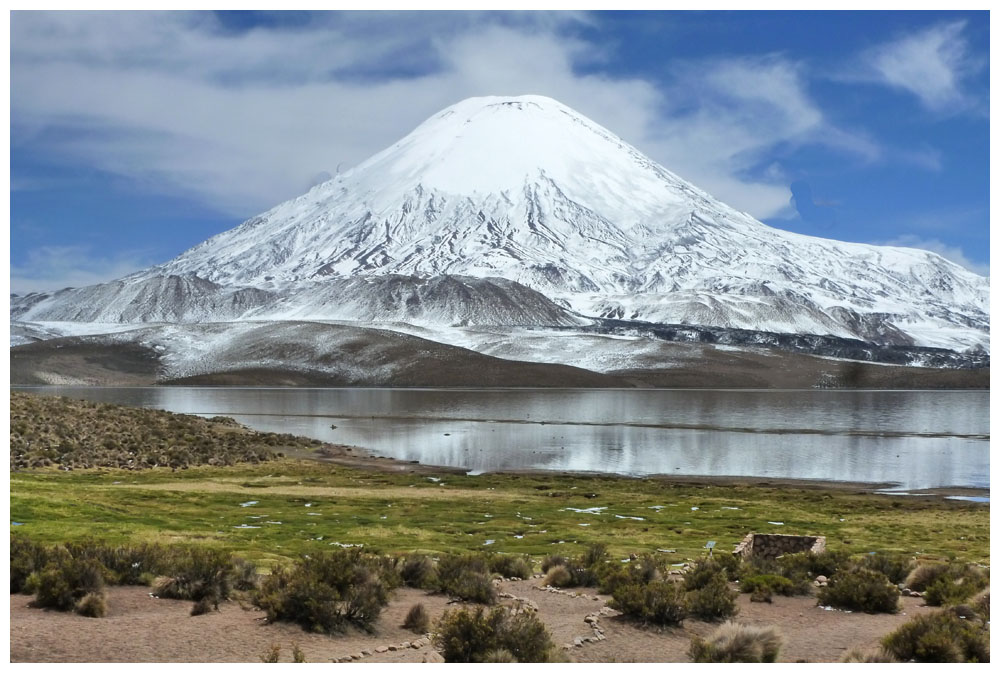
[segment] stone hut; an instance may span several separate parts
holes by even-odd
[[[759,558],[772,559],[782,555],[810,551],[818,554],[826,550],[826,536],[810,536],[775,534],[767,534],[749,533],[739,544],[733,553],[740,556],[745,560],[752,558]]]

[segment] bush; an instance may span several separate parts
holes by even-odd
[[[334,552],[317,554],[305,558],[290,569],[279,568],[264,580],[253,596],[253,603],[265,611],[270,621],[291,621],[308,630],[331,634],[343,632],[349,623],[370,632],[382,609],[388,604],[391,589],[399,579],[392,569],[379,558],[364,554],[359,549],[346,549]]]
[[[911,557],[899,554],[883,553],[867,554],[856,564],[861,567],[880,572],[886,576],[893,585],[903,583],[915,566],[915,560]]]
[[[170,575],[157,578],[153,585],[153,594],[161,598],[200,601],[209,600],[216,609],[221,600],[228,599],[236,583],[236,569],[232,557],[225,551],[195,547],[178,556],[172,564]]]
[[[662,575],[655,559],[648,555],[644,556],[628,564],[620,564],[608,563],[599,569],[597,574],[599,592],[612,595],[621,586],[628,584],[644,584],[661,579]]]
[[[948,565],[941,563],[920,563],[912,570],[904,581],[906,587],[912,590],[921,592],[925,591],[928,585],[945,573],[948,569]]]
[[[443,555],[439,561],[437,569],[439,590],[447,595],[464,600],[487,604],[496,603],[496,590],[492,582],[488,562],[482,555],[469,555]]]
[[[533,573],[532,565],[529,557],[507,555],[503,554],[493,554],[488,557],[488,563],[490,571],[505,578],[510,578],[514,577],[522,579],[530,578]]]
[[[863,650],[856,648],[848,652],[841,660],[842,663],[893,663],[897,661],[882,648],[871,650]]]
[[[935,606],[956,604],[970,598],[988,585],[988,577],[982,570],[972,565],[953,564],[949,566],[946,571],[940,574],[926,586],[924,593],[924,600],[929,605]]]
[[[706,640],[696,637],[692,639],[688,656],[696,663],[772,663],[776,661],[782,645],[782,638],[773,626],[760,627],[730,622],[719,627]]]
[[[275,644],[271,644],[267,650],[259,657],[262,663],[278,663],[281,649],[280,645]]]
[[[423,554],[405,555],[400,570],[401,579],[406,586],[423,589],[431,589],[437,587],[438,579],[434,564],[431,558]]]
[[[423,604],[418,602],[411,607],[406,616],[402,627],[417,634],[423,634],[428,632],[430,625],[430,618]]]
[[[544,558],[541,565],[541,569],[543,573],[547,573],[552,567],[559,566],[566,566],[568,563],[568,559],[561,555],[553,554]]]
[[[679,584],[661,580],[642,584],[637,583],[620,586],[614,593],[609,605],[631,619],[645,623],[666,626],[680,625],[687,615],[687,608],[683,589]]]
[[[572,586],[572,576],[569,570],[564,565],[558,565],[550,568],[547,573],[543,583],[548,586],[563,587]]]
[[[736,601],[738,593],[728,587],[725,571],[713,575],[700,589],[688,593],[687,600],[687,607],[690,615],[705,621],[716,621],[728,618],[737,614],[738,608]]]
[[[894,613],[898,611],[899,591],[882,573],[862,568],[841,571],[831,578],[828,586],[822,588],[819,593],[819,603],[845,609],[861,611],[868,613]]]
[[[73,611],[79,602],[88,594],[104,595],[104,583],[101,564],[89,559],[75,559],[67,557],[48,564],[31,578],[30,583],[35,593],[33,604],[38,607],[51,608],[63,611]]]
[[[106,615],[107,609],[106,596],[102,593],[86,593],[75,606],[75,611],[82,616],[94,618],[100,618]]]
[[[713,559],[705,559],[698,562],[684,574],[683,578],[684,590],[689,591],[699,590],[704,587],[716,577],[721,575],[724,579],[724,581],[728,579],[728,574],[722,564]]]
[[[753,593],[759,590],[765,590],[770,593],[774,593],[785,596],[805,595],[811,592],[810,583],[801,581],[796,582],[780,575],[754,575],[744,578],[740,583],[740,592],[745,593]]]
[[[979,617],[985,621],[990,621],[990,594],[989,587],[972,598],[970,602],[970,607],[976,612]]]
[[[206,596],[194,603],[189,614],[192,616],[197,616],[208,613],[217,608],[216,604],[211,597]]]
[[[293,663],[307,663],[304,653],[297,643],[293,643],[292,657]]]
[[[963,620],[948,610],[918,616],[903,625],[883,639],[882,645],[889,654],[902,661],[911,661],[939,663],[977,662],[989,662],[989,629],[975,620]]]
[[[811,580],[820,575],[830,578],[840,569],[848,565],[850,556],[847,551],[826,551],[819,553],[808,551],[792,554],[786,554],[771,562],[754,561],[754,565],[758,566],[759,574],[778,574],[793,580],[807,579]]]
[[[486,612],[482,606],[473,610],[456,610],[446,612],[438,622],[433,644],[442,652],[446,662],[485,662],[488,657],[495,658],[499,650],[505,650],[517,662],[549,662],[553,657],[553,643],[544,625],[533,612],[517,611],[501,606]]]
[[[25,585],[30,575],[40,570],[46,566],[50,558],[49,550],[44,546],[34,542],[24,535],[10,535],[10,576],[11,594],[25,591]]]
[[[754,589],[750,597],[750,602],[772,603],[772,591],[767,585],[761,585]]]
[[[482,663],[517,663],[517,659],[507,649],[501,649],[488,652],[482,659]]]

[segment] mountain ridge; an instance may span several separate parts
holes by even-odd
[[[716,200],[647,157],[615,134],[554,100],[540,96],[468,98],[432,116],[404,138],[354,168],[163,263],[96,289],[107,305],[137,284],[170,285],[159,278],[187,278],[216,285],[218,298],[199,319],[348,317],[331,311],[328,288],[362,278],[411,277],[428,282],[435,277],[503,278],[555,301],[571,322],[589,317],[703,325],[762,331],[830,335],[892,345],[913,345],[975,351],[989,349],[988,281],[928,251],[827,240],[772,228]],[[18,300],[18,317],[27,320],[59,319],[53,300]],[[443,309],[432,318],[447,325],[457,322]],[[407,319],[405,309],[376,319]],[[527,301],[528,293],[519,291],[512,303]],[[546,320],[563,320],[546,307]],[[372,319],[362,307],[355,319]],[[374,293],[361,306],[379,303]]]

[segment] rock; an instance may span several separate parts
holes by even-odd
[[[824,583],[824,584],[828,582],[828,578],[823,575],[819,575],[815,578],[817,582]]]
[[[359,660],[363,657],[360,653],[354,653],[350,655],[350,659],[354,661]]]
[[[379,646],[375,648],[375,652],[379,653],[383,653],[388,652],[390,648],[387,646],[382,645],[384,646]]]
[[[423,655],[422,663],[445,663],[445,659],[440,653],[435,650],[430,650]]]
[[[371,649],[365,649],[361,651],[362,655],[368,657],[366,656],[371,656],[373,652],[372,651]]]
[[[410,643],[410,647],[413,649],[419,649],[423,646],[423,642],[421,640],[417,640]]]
[[[596,623],[598,621],[596,615],[590,614],[591,615],[587,615],[584,619],[584,622],[590,624]]]
[[[410,648],[411,644],[411,642],[407,641],[398,645],[399,650],[400,649],[406,649]]]
[[[584,642],[582,637],[578,637],[574,638],[573,643],[575,647],[581,647],[583,643]]]

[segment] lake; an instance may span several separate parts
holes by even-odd
[[[475,472],[530,469],[611,473],[635,476],[657,474],[783,478],[894,484],[905,490],[946,486],[989,488],[989,391],[700,390],[484,389],[336,389],[173,387],[124,388],[16,386],[11,389],[208,416],[227,415],[254,429],[291,433],[364,448],[376,455],[465,468]]]

